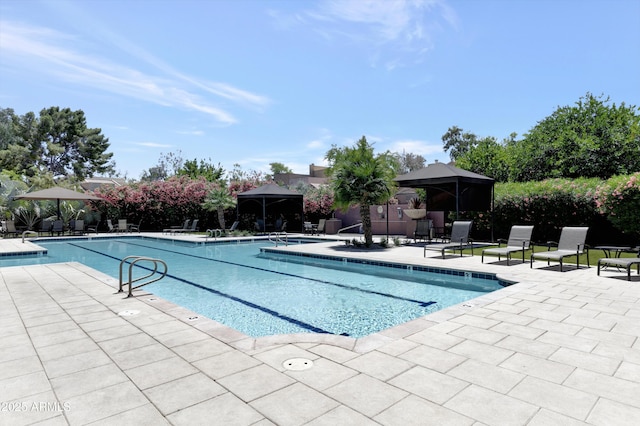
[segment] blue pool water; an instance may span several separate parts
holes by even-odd
[[[400,324],[502,287],[499,281],[489,276],[479,278],[468,273],[457,275],[425,272],[412,268],[401,268],[301,256],[288,256],[260,251],[260,247],[270,247],[268,242],[196,244],[138,237],[78,240],[65,241],[37,241],[48,250],[48,256],[0,260],[0,266],[77,261],[103,272],[117,279],[120,260],[129,255],[147,256],[162,259],[168,264],[168,277],[144,288],[151,293],[236,329],[252,337],[303,332],[327,333],[360,337]],[[144,275],[148,272],[136,266],[134,276]]]

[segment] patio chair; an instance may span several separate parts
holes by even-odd
[[[238,221],[234,221],[232,225],[228,230],[228,232],[232,232],[236,230],[239,225],[240,222]]]
[[[424,257],[426,257],[426,250],[434,250],[441,251],[442,258],[445,259],[445,252],[449,250],[455,251],[460,250],[460,256],[462,257],[464,249],[471,248],[471,253],[473,256],[473,244],[469,238],[470,233],[473,221],[454,221],[452,225],[451,237],[449,243],[427,244],[424,247]]]
[[[304,234],[308,234],[312,235],[316,232],[315,231],[313,224],[310,222],[303,222],[304,232]]]
[[[84,220],[74,220],[76,221],[72,221],[69,231],[71,235],[84,235],[85,230],[84,227]]]
[[[64,222],[61,220],[55,220],[52,225],[50,233],[52,237],[55,234],[59,235],[63,233],[64,233]]]
[[[140,220],[138,224],[129,224],[128,227],[128,232],[140,232],[140,228],[142,220]]]
[[[501,247],[500,244],[505,241],[499,239],[499,247],[495,248],[490,248],[482,250],[482,263],[484,260],[484,255],[487,254],[498,255],[498,261],[500,261],[502,255],[506,255],[507,265],[509,265],[511,253],[522,251],[522,262],[525,263],[525,251],[531,247],[531,237],[534,226],[529,226],[515,225],[511,228],[508,240],[506,242],[506,247]]]
[[[585,244],[588,227],[562,227],[560,239],[557,245],[557,250],[551,251],[551,247],[556,242],[548,242],[548,252],[532,253],[530,259],[530,266],[532,269],[534,259],[538,259],[547,260],[548,266],[551,260],[559,261],[561,273],[563,269],[563,258],[571,256],[577,256],[577,269],[580,269],[580,254],[586,254],[587,258],[587,267],[589,267],[589,255],[588,248]]]
[[[179,231],[181,230],[185,230],[185,231],[189,229],[189,224],[190,226],[191,221],[190,219],[186,219],[183,224],[182,226],[172,226],[171,228],[167,228],[163,229],[163,233],[170,233],[177,230]]]
[[[637,247],[638,253],[636,257],[625,258],[615,257],[607,257],[599,259],[597,265],[597,275],[600,275],[601,268],[611,267],[622,268],[626,270],[627,276],[627,280],[631,282],[631,270],[634,265],[637,267],[637,272],[640,276],[640,246]]]
[[[11,234],[15,236],[16,236],[20,235],[20,231],[17,230],[15,226],[15,222],[12,220],[7,220],[3,222],[2,232],[4,237]]]
[[[118,232],[126,233],[128,231],[127,220],[125,219],[119,219],[117,228]]]
[[[39,236],[40,236],[45,233],[50,233],[52,225],[52,221],[50,220],[42,220],[40,229],[38,232]]]
[[[420,220],[416,221],[416,229],[414,232],[414,241],[417,242],[417,239],[425,239],[429,241],[432,239],[431,235],[433,227],[433,222],[430,218],[426,220]]]
[[[109,233],[110,232],[118,232],[118,227],[114,225],[113,224],[111,219],[107,219],[106,221],[107,223]]]
[[[319,219],[317,230],[318,235],[321,233],[325,234],[326,233],[325,229],[326,223],[326,219]]]
[[[191,224],[192,225],[188,228],[184,229],[171,229],[170,232],[175,233],[185,233],[195,232],[199,230],[197,226],[199,221],[199,219],[195,219]]]

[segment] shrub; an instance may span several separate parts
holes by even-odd
[[[640,172],[630,175],[618,176],[611,178],[597,190],[595,199],[599,211],[606,216],[613,225],[622,232],[626,234],[632,234],[636,238],[640,238]]]

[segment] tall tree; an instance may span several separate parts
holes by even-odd
[[[373,242],[370,212],[370,206],[386,202],[394,191],[396,184],[394,180],[399,168],[396,157],[388,151],[382,154],[374,155],[373,147],[369,145],[364,135],[353,147],[345,147],[339,148],[334,145],[325,155],[330,165],[327,171],[334,194],[334,202],[337,207],[343,210],[351,206],[359,206],[366,246],[371,246]]]
[[[187,176],[194,179],[201,177],[210,182],[220,181],[223,177],[225,172],[223,167],[218,163],[217,167],[211,163],[211,159],[209,157],[208,161],[200,160],[199,165],[196,159],[185,161],[181,168],[177,172],[177,176]]]
[[[640,170],[640,108],[632,106],[609,104],[609,98],[602,95],[598,97],[588,93],[574,105],[560,107],[550,116],[541,121],[524,136],[523,140],[513,146],[510,152],[514,162],[512,179],[517,181],[538,180],[553,177],[596,177],[604,179],[614,175],[632,173]]]
[[[472,133],[465,132],[457,126],[451,126],[442,137],[444,151],[449,153],[451,159],[454,161],[460,156],[468,152],[471,148],[477,144],[477,136]]]
[[[87,128],[85,116],[82,110],[73,111],[68,108],[51,107],[41,111],[37,128],[37,140],[33,141],[31,145],[44,169],[50,171],[56,177],[74,175],[79,180],[98,174],[114,172],[114,165],[110,160],[114,154],[106,152],[109,147],[108,139],[101,134],[101,129]]]
[[[399,174],[404,174],[408,173],[412,171],[421,169],[425,167],[426,160],[423,156],[410,153],[403,151],[402,154],[397,154],[400,169],[399,170]]]

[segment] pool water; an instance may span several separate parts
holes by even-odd
[[[118,279],[120,260],[129,255],[137,255],[162,259],[168,266],[168,277],[143,288],[156,295],[254,337],[304,332],[327,333],[356,337],[365,336],[498,289],[503,287],[497,279],[471,277],[470,273],[458,276],[387,267],[296,256],[285,256],[259,252],[260,248],[270,246],[268,242],[194,244],[157,239],[128,237],[118,238],[60,241],[36,241],[48,250],[48,255],[26,259],[0,260],[0,266],[73,261],[78,261]],[[149,272],[136,265],[133,277],[145,275]]]

